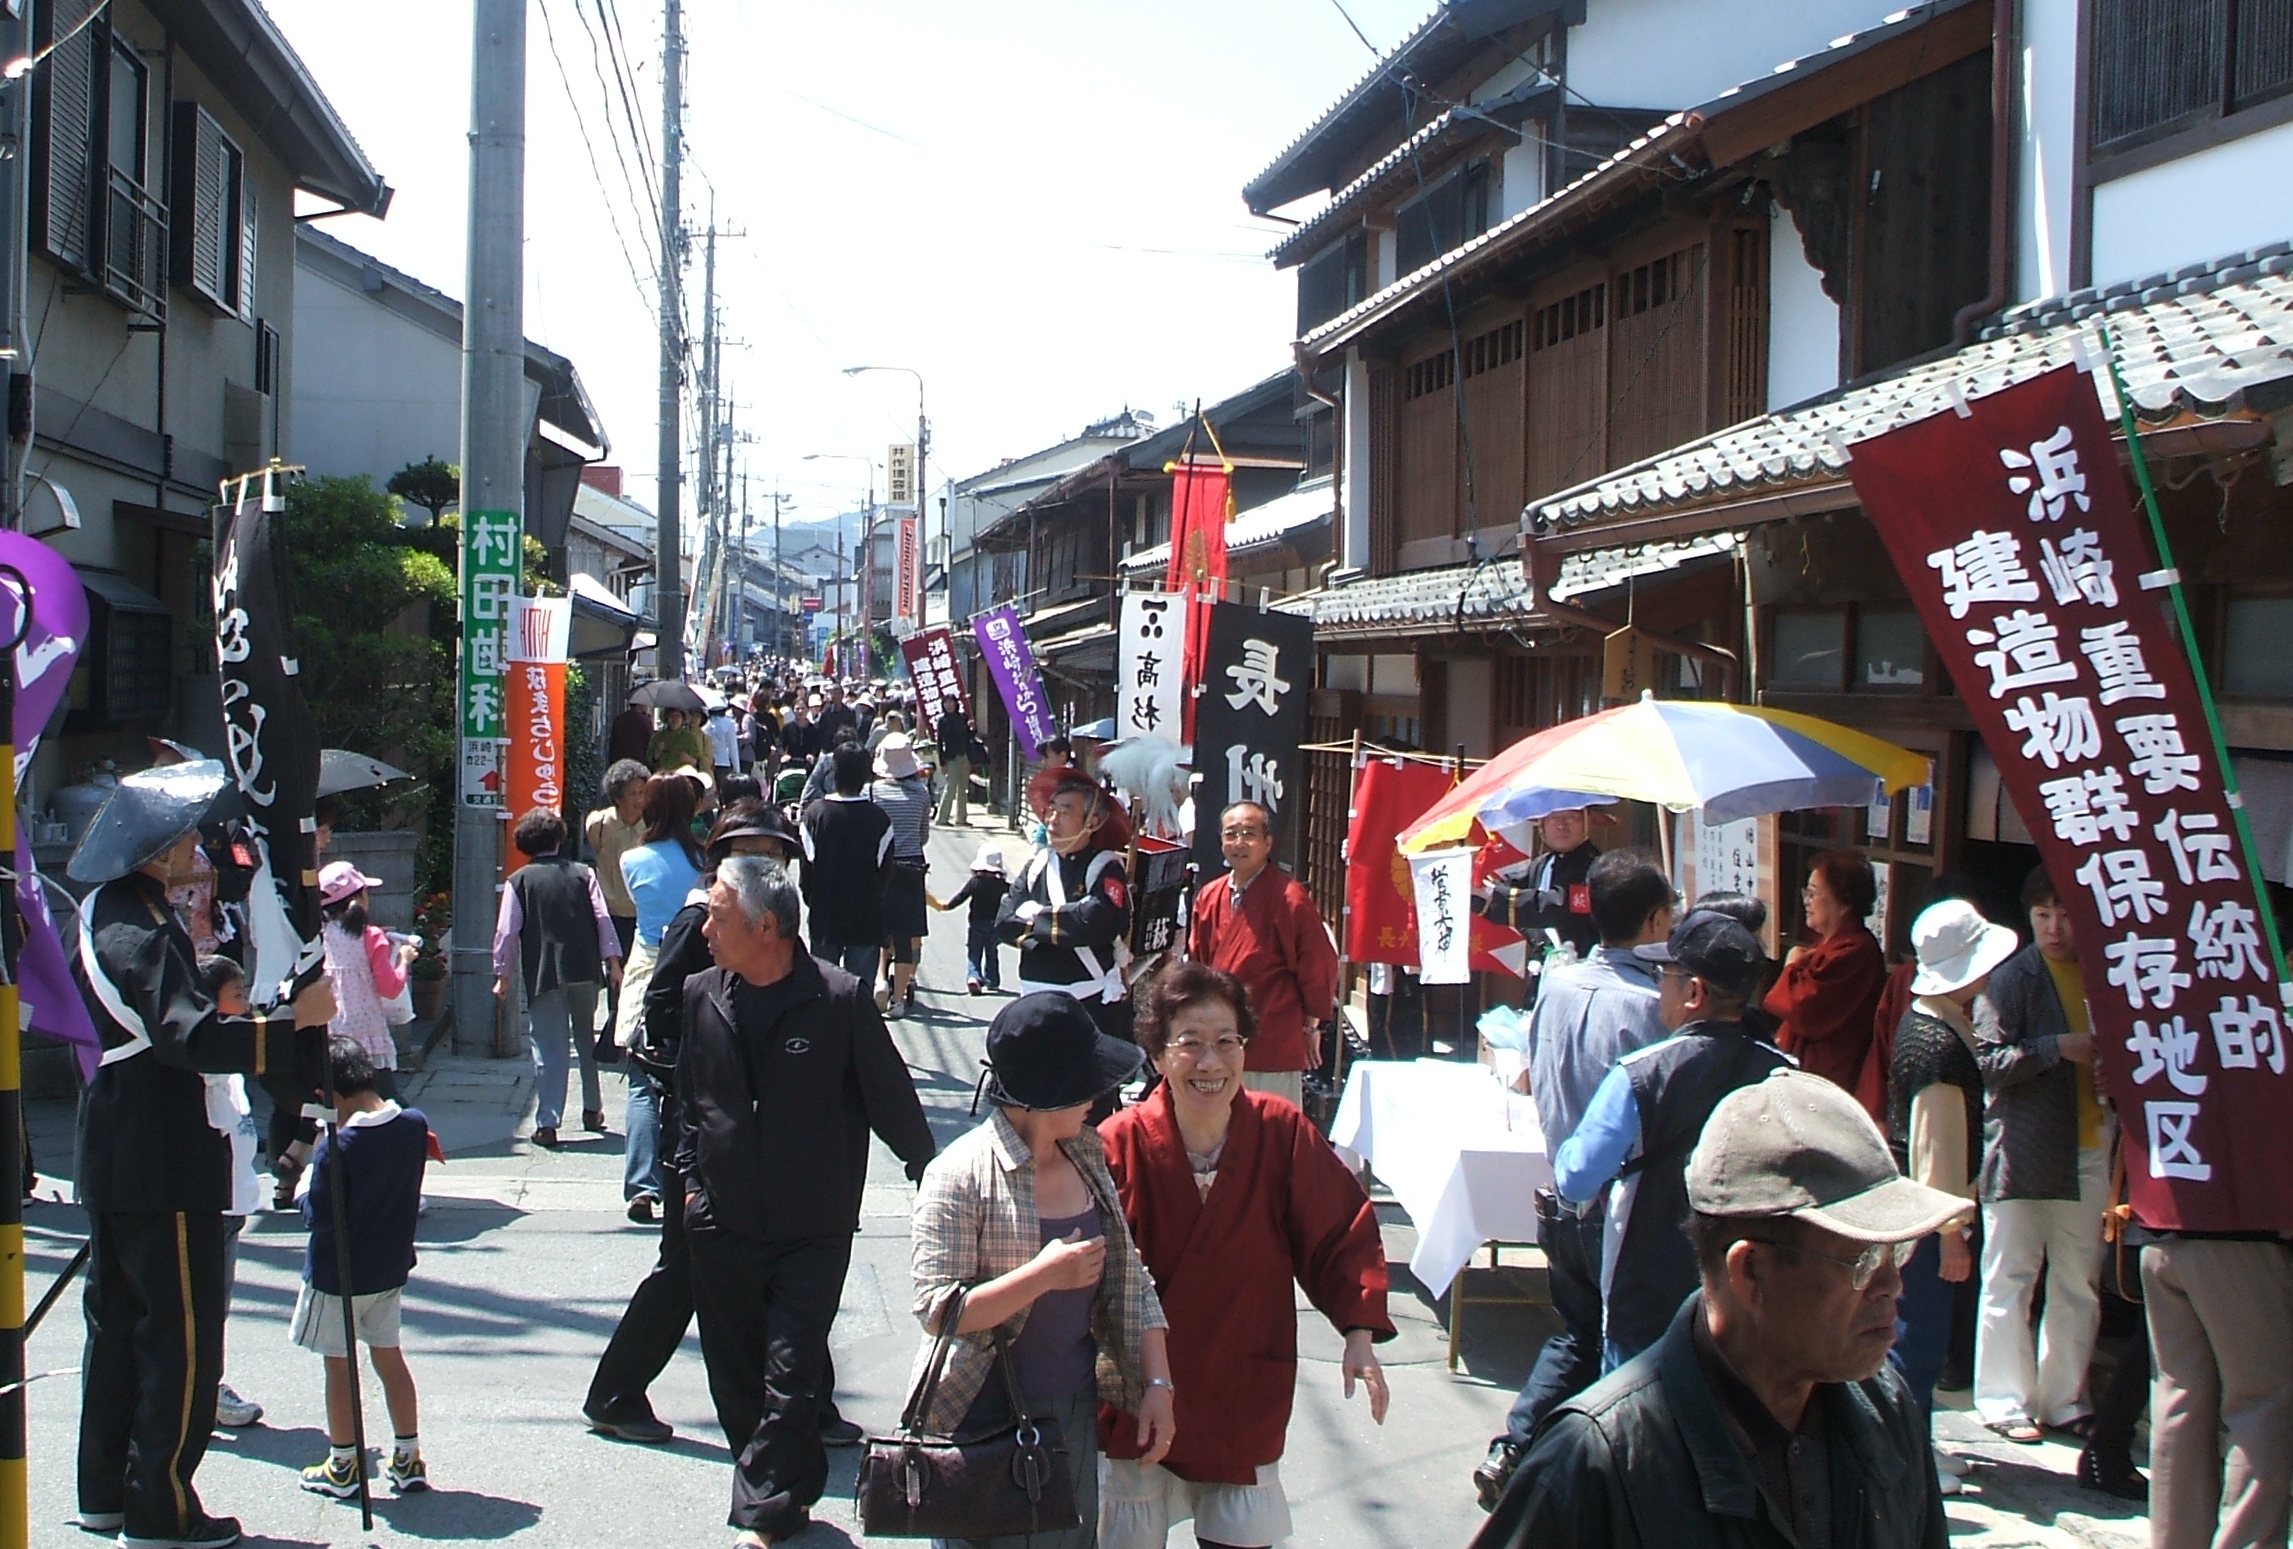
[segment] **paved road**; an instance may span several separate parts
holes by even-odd
[[[447,1058],[407,1081],[409,1100],[426,1110],[451,1160],[430,1175],[418,1266],[406,1297],[405,1346],[425,1403],[422,1435],[435,1489],[402,1502],[380,1494],[374,1534],[362,1534],[356,1509],[300,1492],[295,1471],[324,1454],[319,1363],[286,1340],[304,1240],[293,1217],[261,1216],[248,1228],[230,1334],[230,1380],[269,1411],[259,1428],[218,1433],[198,1480],[211,1510],[241,1516],[253,1546],[512,1543],[520,1548],[721,1544],[729,1470],[693,1339],[654,1390],[657,1409],[680,1433],[669,1447],[609,1443],[586,1432],[577,1411],[597,1354],[652,1254],[651,1234],[621,1216],[619,1136],[585,1138],[552,1155],[530,1147],[531,1078],[522,1063]],[[1301,1546],[1463,1546],[1481,1521],[1465,1482],[1547,1326],[1543,1309],[1479,1309],[1461,1374],[1448,1373],[1440,1313],[1397,1266],[1393,1307],[1401,1337],[1384,1348],[1394,1402],[1383,1430],[1340,1396],[1337,1337],[1308,1310],[1301,1319],[1302,1372],[1284,1467]],[[908,1308],[907,1187],[895,1160],[879,1145],[834,1341],[844,1412],[872,1428],[895,1421],[918,1336]],[[922,973],[921,1014],[894,1026],[942,1143],[966,1128],[986,1020],[1002,1002],[963,994],[962,914],[935,915]],[[1968,1545],[2138,1543],[2142,1523],[2070,1516],[2093,1505],[2060,1487],[2061,1450],[2000,1446],[1984,1449],[2009,1459],[1986,1477],[1998,1505],[1954,1504],[1954,1525]],[[94,1542],[68,1530],[78,1382],[64,1374],[30,1388],[33,1542],[47,1546]],[[28,1258],[34,1295],[59,1271],[85,1229],[76,1208],[51,1203],[28,1210]],[[857,1452],[837,1452],[830,1491],[802,1545],[858,1542],[849,1496]],[[32,1371],[76,1367],[80,1345],[75,1291],[30,1342]],[[934,836],[934,891],[951,892],[985,831]],[[69,1155],[69,1106],[41,1103],[31,1111],[37,1154],[48,1164]],[[1405,1218],[1385,1205],[1388,1256],[1401,1266],[1415,1245]],[[371,1437],[387,1434],[377,1386],[367,1382]],[[622,1077],[607,1075],[607,1110],[619,1130]]]

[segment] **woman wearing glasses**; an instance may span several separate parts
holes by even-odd
[[[1130,1232],[1163,1300],[1178,1414],[1177,1439],[1159,1465],[1142,1460],[1136,1420],[1102,1404],[1101,1445],[1108,1462],[1098,1503],[1100,1549],[1143,1549],[1164,1544],[1172,1524],[1190,1517],[1203,1549],[1272,1545],[1289,1536],[1292,1524],[1278,1473],[1297,1376],[1296,1284],[1342,1335],[1344,1392],[1366,1384],[1372,1419],[1382,1424],[1389,1394],[1372,1344],[1395,1336],[1386,1306],[1388,1274],[1374,1214],[1360,1183],[1294,1104],[1244,1087],[1245,1049],[1255,1030],[1249,1000],[1239,979],[1201,962],[1183,962],[1164,969],[1145,987],[1136,1016],[1136,1038],[1164,1078],[1145,1101],[1106,1120],[1100,1131]]]
[[[1914,999],[1897,1032],[1892,1065],[1889,1139],[1898,1167],[1918,1183],[1967,1199],[1971,1219],[1983,1137],[1983,1080],[1977,1061],[1973,1009],[1994,971],[2020,946],[2014,931],[1988,922],[1971,903],[1954,899],[1928,907],[1911,927],[1918,968],[1911,985]],[[1896,1347],[1912,1396],[1931,1413],[1933,1392],[1947,1355],[1956,1285],[1973,1275],[1976,1260],[1963,1222],[1947,1226],[1921,1244],[1904,1268]],[[1964,1465],[1938,1453],[1944,1493],[1956,1493]]]

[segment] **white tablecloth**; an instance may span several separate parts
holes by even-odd
[[[1362,1061],[1351,1067],[1331,1134],[1332,1143],[1358,1154],[1406,1210],[1420,1237],[1409,1267],[1422,1285],[1439,1297],[1484,1241],[1531,1242],[1537,1237],[1533,1190],[1551,1184],[1552,1172],[1534,1107],[1527,1097],[1507,1093],[1481,1065],[1428,1059],[1410,1062]]]

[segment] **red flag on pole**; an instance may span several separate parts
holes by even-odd
[[[1346,956],[1350,962],[1417,966],[1419,956],[1412,881],[1408,862],[1395,845],[1398,833],[1448,791],[1453,781],[1445,769],[1426,763],[1371,759],[1356,771],[1346,851]]]
[[[1185,716],[1187,735],[1192,737],[1193,689],[1201,684],[1210,613],[1227,576],[1225,525],[1231,513],[1230,479],[1225,467],[1181,462],[1170,467],[1174,476],[1170,563],[1165,587],[1185,597],[1187,619],[1182,662],[1183,681],[1188,690]]]

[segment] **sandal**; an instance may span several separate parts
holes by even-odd
[[[2048,1424],[2041,1427],[2043,1431],[2074,1440],[2082,1446],[2091,1438],[2094,1425],[2094,1415],[2088,1414],[2060,1423]]]
[[[2008,1420],[1996,1422],[1985,1422],[1985,1428],[2005,1440],[2019,1444],[2038,1444],[2043,1438],[2039,1427],[2027,1420]]]
[[[275,1168],[275,1185],[272,1206],[274,1211],[293,1211],[298,1208],[295,1193],[302,1168],[301,1164],[283,1160]]]

